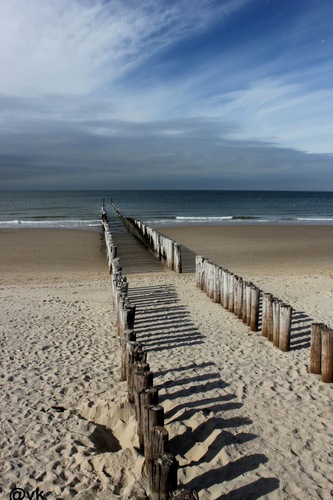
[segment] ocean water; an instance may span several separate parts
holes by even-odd
[[[120,191],[104,190],[106,191],[46,191],[0,192],[0,228],[61,228],[96,229],[100,227],[100,209],[103,198],[111,223],[117,224],[117,220],[113,215],[110,204],[111,199],[125,215],[139,219],[154,227],[181,225],[208,225],[291,224],[333,224],[333,192],[288,192],[266,191]]]

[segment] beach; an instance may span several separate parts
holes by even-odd
[[[140,273],[133,270],[128,276],[130,300],[137,306],[135,330],[148,353],[148,359],[165,413],[165,426],[169,433],[170,447],[180,463],[179,482],[198,491],[200,499],[266,498],[271,499],[330,499],[333,493],[333,463],[332,384],[324,384],[319,377],[308,372],[309,352],[309,333],[312,321],[321,321],[333,327],[333,226],[220,226],[163,228],[163,233],[287,302],[295,308],[294,342],[291,352],[282,353],[257,333],[250,332],[246,326],[196,288],[194,274],[179,274],[164,270]],[[117,337],[110,278],[99,232],[64,230],[12,230],[0,232],[2,392],[1,493],[6,499],[14,487],[33,493],[37,488],[52,498],[87,500],[97,498],[145,499],[145,484],[141,474],[143,458],[138,449],[134,411],[127,401],[127,382],[120,382],[120,345]]]

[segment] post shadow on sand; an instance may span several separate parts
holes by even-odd
[[[280,483],[279,479],[270,477],[271,478],[260,478],[253,482],[247,485],[241,487],[222,495],[217,498],[217,500],[255,500],[261,498],[266,495],[278,489],[279,489]]]
[[[135,329],[138,339],[143,343],[144,347],[147,352],[157,352],[170,349],[172,347],[197,345],[203,343],[203,336],[196,326],[189,320],[189,312],[185,307],[178,304],[179,300],[175,287],[172,285],[162,285],[159,287],[138,287],[129,290],[129,297],[132,303],[136,305],[136,310]]]
[[[253,454],[244,456],[219,468],[211,469],[201,475],[194,478],[188,483],[186,485],[187,488],[194,489],[204,488],[206,489],[216,484],[217,477],[220,483],[227,482],[256,469],[262,464],[269,462],[266,456],[262,454]]]
[[[206,463],[214,464],[214,460],[225,446],[232,444],[241,445],[256,438],[256,434],[244,432],[244,426],[253,423],[250,419],[238,414],[243,404],[236,401],[236,394],[226,393],[216,396],[216,391],[227,390],[228,384],[222,380],[219,371],[213,371],[215,364],[212,362],[192,363],[183,366],[154,373],[154,385],[160,392],[159,402],[175,400],[175,406],[165,412],[165,419],[167,424],[173,421],[186,421],[201,411],[206,420],[193,429],[188,427],[185,433],[176,436],[170,440],[170,448],[173,454],[183,456],[199,443],[205,443],[213,433],[219,432],[201,456],[191,461],[185,467]],[[191,345],[203,342],[204,337],[197,327],[191,322],[189,311],[180,304],[174,285],[164,285],[159,287],[139,287],[129,290],[130,300],[137,305],[135,326],[138,341],[142,342],[145,350],[158,351],[182,345]],[[218,469],[218,476],[215,469],[204,473],[191,480],[185,487],[205,490],[214,484],[221,484],[221,492],[223,481],[237,477],[255,469],[268,461],[267,456],[256,454],[242,457]],[[158,379],[171,372],[176,376],[171,380],[158,384]],[[186,376],[187,371],[196,369],[197,375]],[[224,419],[223,415],[225,411],[237,413]],[[188,401],[195,392],[199,397],[194,401]],[[278,487],[278,482],[267,485],[271,488]],[[211,366],[211,374],[204,370]],[[210,396],[213,390],[214,396]]]

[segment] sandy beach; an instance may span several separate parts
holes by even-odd
[[[165,412],[165,425],[169,433],[171,450],[180,462],[179,482],[198,491],[200,499],[330,499],[333,494],[333,463],[332,384],[323,384],[318,376],[308,374],[309,332],[312,319],[333,326],[333,226],[272,226],[216,227],[164,228],[164,233],[289,303],[295,308],[294,343],[290,353],[282,353],[258,334],[254,333],[219,305],[213,303],[196,287],[193,274],[178,275],[170,271],[128,274],[131,301],[137,306],[135,328],[138,339],[143,342]],[[0,261],[2,384],[0,493],[6,499],[15,487],[32,493],[38,488],[47,498],[112,499],[145,499],[145,485],[141,474],[143,459],[137,448],[136,425],[133,410],[126,401],[126,382],[120,382],[120,349],[116,331],[110,279],[99,233],[86,231],[25,230],[0,232]]]

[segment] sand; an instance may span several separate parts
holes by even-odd
[[[308,373],[308,336],[311,319],[333,325],[332,232],[330,228],[279,229],[279,236],[274,237],[274,228],[231,228],[171,228],[164,231],[207,257],[252,281],[290,303],[296,309],[293,350],[284,354],[257,334],[251,332],[231,314],[212,302],[196,287],[193,274],[178,275],[168,271],[128,275],[131,300],[137,305],[136,332],[148,352],[148,358],[164,410],[171,448],[180,462],[179,481],[199,492],[200,499],[266,498],[271,499],[330,499],[333,494],[333,463],[332,384],[323,384],[318,377]],[[0,232],[2,390],[0,492],[7,499],[12,488],[19,487],[31,493],[37,488],[50,498],[116,498],[132,499],[146,498],[141,472],[143,459],[137,448],[136,425],[133,410],[126,402],[126,382],[119,382],[120,352],[116,331],[110,281],[98,234],[72,231]]]

